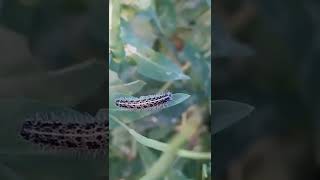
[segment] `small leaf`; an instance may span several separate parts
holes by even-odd
[[[138,80],[136,81],[130,82],[130,83],[115,85],[109,87],[109,94],[111,95],[115,93],[119,93],[123,94],[132,95],[136,93],[137,92],[139,92],[146,83],[144,81]]]
[[[233,101],[225,100],[214,100],[212,105],[213,111],[213,132],[214,134],[219,132],[226,128],[230,127],[233,124],[247,116],[254,110],[254,107],[247,104],[242,103]]]

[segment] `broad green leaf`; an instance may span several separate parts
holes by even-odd
[[[250,114],[254,109],[254,107],[247,104],[242,103],[233,101],[225,100],[214,100],[212,105],[213,111],[212,113],[213,117],[213,132],[214,134],[219,132],[226,128],[227,128],[237,122]]]
[[[111,115],[119,119],[123,122],[128,123],[134,122],[134,121],[150,115],[157,112],[158,111],[144,111],[138,112],[124,111],[120,109],[117,108],[114,104],[114,99],[121,96],[122,97],[130,97],[130,96],[118,94],[115,95],[110,97],[111,104],[110,102],[109,105],[109,116]],[[173,94],[173,100],[169,102],[167,107],[165,108],[168,108],[178,104],[184,101],[190,97],[191,96],[186,94],[180,93],[175,93],[177,94]],[[114,128],[119,125],[117,123],[109,122],[109,129],[112,129]]]
[[[109,91],[111,95],[115,93],[118,93],[131,95],[137,93],[135,92],[139,92],[146,83],[144,81],[138,80],[136,81],[130,82],[130,83],[115,85],[109,87]]]
[[[184,74],[179,66],[174,63],[168,59],[163,55],[154,51],[151,49],[146,48],[140,49],[137,47],[130,44],[126,44],[125,47],[126,52],[127,56],[133,59],[138,63],[138,67],[137,72],[149,78],[156,80],[165,82],[167,81],[182,80],[186,80],[190,79],[190,77]]]
[[[144,81],[138,80],[128,83],[123,83],[118,76],[119,75],[115,72],[111,70],[109,70],[109,95],[112,96],[114,95],[112,94],[123,94],[132,95],[140,91],[146,83]]]

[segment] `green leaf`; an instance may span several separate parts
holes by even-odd
[[[148,48],[139,49],[135,46],[128,44],[127,43],[125,48],[127,55],[138,63],[138,67],[137,72],[147,77],[155,80],[160,81],[166,82],[167,81],[182,80],[186,80],[190,79],[190,77],[184,74],[179,66],[177,65],[160,53],[158,53]]]
[[[157,112],[158,111],[143,111],[139,112],[123,111],[122,110],[117,108],[114,104],[114,99],[120,96],[123,97],[132,97],[130,96],[118,94],[114,94],[116,95],[110,97],[109,108],[109,117],[111,115],[119,119],[123,122],[128,123],[130,123],[134,121],[150,115]],[[190,97],[190,95],[181,93],[180,93],[173,94],[173,100],[169,102],[167,107],[165,108],[168,108],[178,104],[184,101]],[[109,129],[112,129],[118,126],[118,124],[117,123],[109,122]],[[111,101],[111,105],[110,103]]]
[[[109,70],[109,95],[112,96],[115,94],[121,94],[132,95],[138,92],[143,88],[146,83],[144,81],[138,80],[128,83],[123,83],[119,78],[117,74],[113,71]]]
[[[230,126],[247,116],[254,110],[254,107],[247,104],[242,103],[233,101],[225,100],[214,100],[212,105],[213,111],[213,133],[217,133]]]
[[[139,92],[146,83],[143,81],[139,80],[128,83],[117,85],[110,86],[109,88],[110,94],[118,93],[131,95],[137,93],[135,92]]]

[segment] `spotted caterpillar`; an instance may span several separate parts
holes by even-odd
[[[52,150],[74,150],[78,152],[84,152],[105,153],[107,147],[108,135],[108,119],[95,118],[89,115],[85,115],[77,113],[65,112],[41,112],[30,116],[23,122],[20,134],[24,139],[30,142]]]
[[[138,98],[135,97],[131,98],[122,98],[124,97],[116,98],[115,101],[115,105],[121,109],[123,110],[130,111],[152,110],[160,109],[166,106],[167,106],[168,102],[172,101],[172,93],[170,92],[167,92],[159,94],[146,96],[142,96]]]

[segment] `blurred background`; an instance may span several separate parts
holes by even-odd
[[[227,99],[246,103],[256,107],[252,114],[215,135],[213,141],[213,168],[216,179],[227,180],[260,180],[267,179],[278,180],[319,179],[319,120],[319,70],[320,66],[319,55],[320,41],[319,37],[320,7],[319,1],[309,0],[304,1],[294,0],[285,0],[281,1],[275,0],[215,0],[213,4],[214,9],[213,18],[213,88],[213,99]]]
[[[58,153],[43,154],[44,150],[38,148],[26,142],[19,136],[21,125],[24,121],[26,116],[41,110],[50,111],[55,108],[61,110],[71,108],[83,113],[89,113],[94,116],[98,110],[107,106],[107,67],[106,63],[107,39],[107,2],[102,0],[58,0],[52,1],[30,0],[0,0],[0,179],[6,180],[13,179],[47,180],[62,179],[68,180],[77,179],[104,179],[108,178],[107,162],[106,158],[83,158],[75,153],[70,156],[62,156]]]

